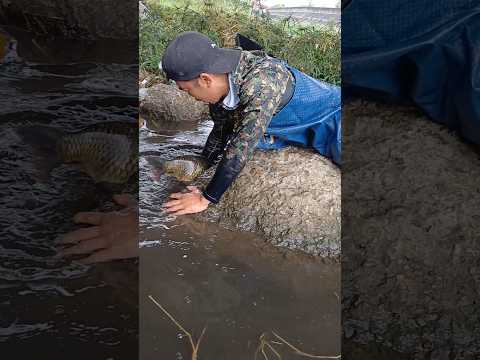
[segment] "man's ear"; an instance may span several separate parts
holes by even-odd
[[[199,83],[205,85],[206,87],[210,87],[212,84],[213,80],[213,76],[207,73],[201,73],[199,76]]]

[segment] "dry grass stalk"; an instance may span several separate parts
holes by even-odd
[[[263,356],[264,360],[269,360],[269,359],[265,350],[266,347],[272,351],[279,360],[283,360],[281,356],[275,349],[271,344],[271,341],[267,340],[265,332],[259,338],[260,342],[255,353],[255,360],[257,360],[258,355],[261,353]]]
[[[264,360],[269,360],[266,350],[270,350],[275,355],[278,360],[282,360],[281,354],[274,348],[272,344],[279,345],[285,344],[294,351],[295,354],[301,356],[314,359],[341,359],[341,355],[331,356],[315,355],[304,352],[293,345],[272,330],[272,334],[282,342],[279,342],[267,339],[266,333],[262,333],[259,339],[260,342],[255,353],[255,360],[257,360],[258,355],[262,354]],[[206,330],[206,327],[204,327],[197,342],[195,342],[192,335],[151,295],[147,296],[156,306],[160,308],[165,315],[176,325],[178,329],[182,331],[188,339],[192,349],[192,353],[191,360],[197,360],[199,347]]]
[[[206,327],[204,327],[199,338],[197,342],[194,341],[192,336],[190,332],[189,332],[170,314],[159,302],[155,300],[152,295],[148,295],[149,299],[158,307],[159,307],[166,316],[183,332],[188,339],[192,349],[192,353],[191,360],[197,360],[198,358],[198,352],[201,341],[205,333],[206,329]]]
[[[255,353],[255,360],[256,360],[260,354],[263,356],[263,360],[271,360],[267,354],[269,349],[276,357],[276,359],[281,360],[283,359],[279,352],[273,347],[274,344],[279,345],[286,345],[293,350],[295,354],[301,356],[309,358],[318,359],[341,359],[341,355],[333,356],[313,355],[302,351],[293,345],[272,330],[274,336],[282,342],[280,342],[267,339],[266,333],[262,333],[259,339],[259,345]]]
[[[284,339],[279,335],[273,331],[272,332],[275,337],[276,337],[286,345],[292,349],[297,355],[306,357],[310,358],[321,359],[341,359],[341,355],[332,356],[328,356],[314,355],[306,353],[300,350],[290,343]]]

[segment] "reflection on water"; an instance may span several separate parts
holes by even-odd
[[[2,140],[0,147],[0,190],[2,202],[0,209],[0,347],[7,352],[12,348],[18,358],[24,358],[38,347],[37,354],[41,359],[76,359],[85,358],[104,359],[111,356],[117,359],[133,359],[137,353],[138,286],[137,267],[132,260],[94,266],[86,266],[56,257],[55,240],[59,235],[77,228],[70,219],[78,211],[113,208],[111,194],[105,193],[86,175],[71,166],[62,166],[54,170],[47,181],[41,182],[34,177],[32,149],[20,142],[14,130],[18,126],[28,124],[48,125],[67,131],[79,129],[94,122],[135,119],[137,115],[136,86],[137,66],[86,63],[53,65],[23,61],[16,54],[16,41],[2,35],[0,44],[2,61],[0,65],[0,136]]]
[[[165,359],[190,359],[191,350],[185,337],[165,315],[147,297],[151,295],[197,338],[205,325],[207,329],[199,351],[199,356],[206,359],[253,360],[262,334],[274,331],[302,350],[315,355],[336,355],[340,353],[340,264],[330,263],[302,254],[272,246],[252,234],[228,231],[216,225],[194,221],[189,217],[174,217],[165,213],[160,207],[170,192],[183,190],[184,185],[160,173],[154,164],[181,155],[200,153],[212,124],[207,121],[187,129],[175,130],[170,127],[156,134],[143,127],[140,133],[140,223],[142,244],[140,270],[140,356],[142,360]],[[294,357],[285,345],[273,344],[286,360]],[[270,351],[271,359],[277,357]]]

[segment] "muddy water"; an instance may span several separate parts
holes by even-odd
[[[15,354],[17,358],[27,358],[27,354],[36,353],[39,359],[107,359],[133,359],[137,357],[138,307],[138,277],[137,266],[132,260],[92,266],[85,266],[57,257],[54,241],[59,235],[79,227],[70,220],[77,211],[113,208],[110,194],[95,185],[89,177],[68,165],[55,169],[48,180],[41,182],[34,177],[32,149],[21,143],[13,130],[23,124],[43,124],[66,130],[76,130],[97,121],[136,119],[136,92],[128,93],[129,84],[136,81],[136,66],[85,63],[54,65],[46,63],[32,63],[11,54],[0,65],[0,200],[0,347],[3,352]]]
[[[207,329],[199,349],[199,358],[217,360],[243,360],[254,359],[262,333],[266,333],[268,339],[273,340],[272,330],[289,342],[307,353],[318,355],[336,355],[340,353],[340,265],[272,246],[252,234],[228,231],[216,225],[195,221],[187,216],[176,218],[163,212],[160,207],[170,192],[183,190],[184,186],[155,170],[154,160],[160,161],[180,155],[200,152],[212,125],[207,121],[186,129],[152,132],[143,127],[140,134],[140,219],[142,247],[140,257],[140,352],[142,360],[159,359],[190,359],[191,351],[186,338],[148,297],[152,296],[184,327],[198,337],[205,325]],[[270,343],[286,360],[295,357],[286,345]],[[265,349],[270,359],[276,358],[272,352]]]

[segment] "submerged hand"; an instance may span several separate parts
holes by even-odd
[[[138,230],[138,205],[135,199],[131,195],[125,194],[114,196],[114,200],[119,204],[127,207],[119,211],[105,212],[83,212],[77,213],[74,217],[75,223],[82,223],[94,225],[90,227],[76,230],[64,235],[59,242],[61,244],[75,244],[58,252],[60,255],[67,256],[77,254],[89,254],[89,256],[78,261],[85,263],[90,263],[129,258],[138,256],[139,251]]]
[[[174,193],[169,196],[171,200],[164,204],[164,206],[168,212],[172,213],[175,215],[180,215],[196,213],[203,211],[207,208],[210,203],[210,201],[205,198],[197,187],[193,186],[186,186],[189,192],[185,193]]]

